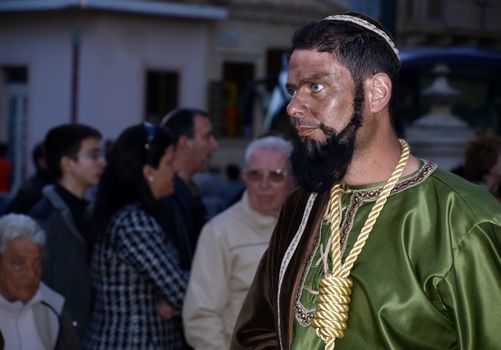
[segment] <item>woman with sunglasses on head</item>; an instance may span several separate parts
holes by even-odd
[[[174,150],[172,140],[164,130],[147,123],[127,128],[117,139],[111,151],[107,167],[100,181],[94,217],[95,236],[91,258],[92,276],[95,293],[95,302],[90,329],[84,346],[88,349],[181,349],[185,347],[181,319],[179,315],[187,284],[188,274],[180,268],[178,252],[166,237],[167,225],[162,222],[159,205],[157,199],[173,192],[173,168]]]

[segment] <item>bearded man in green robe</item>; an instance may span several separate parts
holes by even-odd
[[[294,172],[300,186],[289,198],[283,207],[269,247],[262,259],[234,330],[231,349],[349,349],[354,350],[387,349],[501,349],[501,207],[487,191],[437,167],[434,163],[413,156],[404,140],[398,140],[392,123],[391,112],[400,66],[397,48],[386,30],[378,22],[359,14],[333,15],[305,26],[295,33],[290,56],[287,88],[291,96],[287,109],[296,132],[295,147],[292,157]]]

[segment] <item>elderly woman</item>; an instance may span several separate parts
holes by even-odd
[[[78,339],[67,314],[63,312],[64,298],[46,286],[41,281],[41,265],[45,240],[44,231],[28,216],[16,214],[10,214],[0,218],[0,328],[2,335],[5,349],[24,349],[28,350],[45,349],[79,349]]]

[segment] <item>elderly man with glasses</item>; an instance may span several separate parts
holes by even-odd
[[[287,196],[293,188],[295,182],[291,176],[289,158],[292,147],[290,143],[276,136],[269,136],[252,141],[246,149],[245,157],[246,167],[243,177],[246,185],[246,190],[241,200],[206,224],[202,230],[195,255],[188,289],[183,308],[183,320],[188,343],[196,349],[228,349],[233,327],[248,289],[253,279],[259,260],[267,247],[281,207]]]

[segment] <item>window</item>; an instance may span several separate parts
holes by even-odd
[[[406,13],[406,17],[409,19],[413,19],[414,17],[414,1],[412,0],[408,0],[407,2]]]
[[[267,82],[267,90],[272,91],[277,82],[277,77],[283,67],[285,56],[287,53],[287,49],[268,49],[266,55],[266,72],[268,81]]]
[[[427,3],[427,10],[428,18],[432,20],[438,20],[442,19],[442,1],[440,0],[428,0]]]
[[[7,158],[10,162],[12,166],[10,189],[16,190],[27,175],[26,163],[27,159],[27,124],[28,102],[28,69],[24,66],[4,66],[1,70],[1,74],[3,78],[0,82],[1,85],[0,90],[2,91],[0,105],[2,109],[0,112],[0,128],[1,132],[0,139],[4,141],[8,144]]]
[[[159,123],[164,116],[170,111],[178,107],[179,75],[177,72],[165,71],[153,71],[146,71],[146,82],[145,105],[145,119],[152,122]]]
[[[253,93],[254,63],[226,62],[223,65],[223,93],[221,134],[226,137],[252,137],[252,113],[248,113],[253,109],[249,107],[249,103],[253,104]]]

